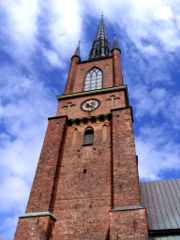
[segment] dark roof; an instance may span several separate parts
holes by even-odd
[[[147,182],[140,182],[141,202],[142,206],[146,207],[147,212],[148,222],[148,226],[149,230],[163,230],[176,229],[180,229],[180,179],[176,179],[172,180],[167,180]],[[163,238],[168,240],[173,239],[177,239],[172,237],[167,237]],[[157,237],[158,238],[151,238],[154,239],[162,239]],[[180,235],[179,238],[180,240]]]

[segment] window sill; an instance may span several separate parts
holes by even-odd
[[[81,145],[83,146],[88,146],[93,145],[93,143],[90,143],[86,144]]]

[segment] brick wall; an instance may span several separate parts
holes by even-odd
[[[114,207],[119,206],[136,205],[140,204],[139,182],[137,165],[136,158],[134,139],[133,128],[132,123],[131,108],[112,110],[112,139],[113,175],[113,199]]]
[[[148,233],[146,215],[145,209],[139,209],[135,210],[127,210],[112,212],[110,214],[110,239],[113,240],[128,240],[132,239],[133,240],[144,239],[148,239]]]
[[[109,224],[109,211],[111,208],[111,153],[110,149],[111,145],[110,132],[110,122],[107,123],[101,122],[99,123],[85,124],[82,126],[79,125],[75,127],[68,127],[67,136],[65,146],[66,151],[63,154],[61,171],[58,183],[58,189],[55,204],[54,213],[58,220],[53,230],[53,239],[92,239],[94,238],[105,239],[108,232]],[[93,145],[87,146],[83,146],[84,140],[84,131],[88,125],[94,128],[94,141]],[[102,137],[102,128],[105,123],[108,127],[108,141],[103,144]],[[72,148],[72,135],[75,128],[78,130],[77,144]]]
[[[49,216],[45,216],[41,217],[37,217],[25,218],[20,218],[18,224],[18,225],[14,238],[14,240],[49,240],[51,232],[54,222]]]
[[[60,163],[59,163],[62,145],[64,137],[64,134],[66,126],[66,116],[58,119],[51,119],[49,122],[45,138],[40,156],[38,165],[33,184],[28,203],[27,207],[26,212],[41,212],[50,210],[53,191],[57,169]]]

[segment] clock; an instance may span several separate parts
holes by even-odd
[[[83,102],[82,101],[81,108],[83,111],[90,112],[98,108],[100,104],[100,101],[96,99],[89,99],[87,100]]]

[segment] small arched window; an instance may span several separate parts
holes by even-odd
[[[88,91],[97,89],[101,89],[102,87],[102,71],[98,70],[100,69],[94,68],[90,70],[87,74],[85,80],[84,91]]]
[[[93,144],[93,140],[94,134],[93,128],[87,127],[89,128],[86,128],[84,135],[84,145],[92,145]]]

